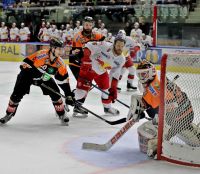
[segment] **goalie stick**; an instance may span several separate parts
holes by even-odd
[[[108,141],[104,144],[100,144],[94,143],[84,142],[82,145],[82,149],[89,150],[103,151],[107,151],[122,137],[135,123],[134,119],[132,119],[128,121],[114,136]]]
[[[77,105],[86,111],[90,113],[100,119],[111,125],[115,125],[120,124],[126,122],[126,118],[122,118],[118,120],[114,121],[109,121],[96,114],[88,109],[82,106],[79,102],[75,101],[75,105]],[[42,86],[56,94],[64,98],[65,98],[67,97],[62,94],[56,91],[43,83],[40,85]]]

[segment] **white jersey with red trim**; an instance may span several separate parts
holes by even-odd
[[[106,28],[102,29],[100,28],[96,31],[102,34],[103,36],[107,37],[108,31]]]
[[[40,41],[44,42],[48,42],[50,39],[49,32],[47,28],[45,27],[41,27],[43,28],[40,28],[38,35],[38,36],[40,40]]]
[[[50,38],[61,38],[60,35],[59,30],[58,29],[54,29],[54,30],[51,28],[48,29],[48,30]]]
[[[8,39],[8,29],[5,25],[5,27],[1,27],[0,30],[0,37],[1,41],[3,39]]]
[[[150,36],[148,35],[147,34],[145,39],[144,40],[142,37],[141,42],[143,45],[153,46],[152,45],[153,38]]]
[[[74,30],[74,35],[78,34],[77,33],[82,31],[83,30],[83,26],[79,26],[79,28],[75,27]]]
[[[21,28],[19,31],[20,42],[21,41],[26,41],[30,39],[30,31],[28,27],[23,27],[25,28]]]
[[[118,56],[114,55],[113,52],[113,44],[109,42],[101,41],[103,42],[89,42],[84,46],[87,47],[91,52],[90,58],[91,60],[92,68],[96,73],[100,75],[104,73],[108,70],[110,70],[110,75],[115,78],[118,79],[119,79],[121,73],[121,69],[125,62],[125,58],[122,54]],[[83,63],[84,65],[84,62]]]
[[[141,46],[140,45],[137,41],[133,40],[130,36],[126,36],[126,43],[123,50],[123,54],[125,57],[129,56],[132,49],[137,46]]]
[[[16,26],[15,28],[11,28],[10,31],[10,40],[12,41],[13,40],[17,40],[19,36],[19,30]]]
[[[62,37],[62,39],[64,42],[67,41],[73,40],[74,34],[74,30],[72,29],[68,29],[70,30],[64,30]]]

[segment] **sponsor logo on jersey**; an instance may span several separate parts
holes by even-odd
[[[154,89],[152,85],[149,86],[149,90],[155,97],[157,94],[157,93],[155,89]]]
[[[43,54],[39,54],[37,57],[37,59],[41,59],[47,56],[47,54],[45,53]]]
[[[101,54],[108,59],[110,59],[110,56],[101,51]]]

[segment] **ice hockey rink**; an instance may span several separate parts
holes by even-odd
[[[59,121],[55,114],[53,106],[48,96],[43,96],[39,87],[32,86],[30,94],[25,96],[19,106],[15,117],[6,125],[0,126],[0,174],[64,174],[68,173],[81,174],[149,174],[175,174],[179,173],[184,174],[199,174],[200,170],[196,168],[175,165],[164,161],[157,161],[149,158],[139,150],[138,141],[137,128],[144,120],[137,123],[107,152],[88,151],[81,148],[83,142],[106,143],[124,124],[112,126],[90,114],[88,118],[84,119],[72,118],[72,107],[68,114],[70,118],[69,126],[61,126]],[[10,95],[12,92],[17,75],[19,71],[19,63],[9,62],[0,62],[0,117],[4,116]],[[114,117],[103,116],[103,109],[100,98],[100,92],[94,88],[89,94],[84,106],[108,120],[116,120],[127,116],[128,109],[119,103],[114,104],[121,112],[120,116]],[[118,98],[129,105],[131,93],[129,92],[121,92]],[[123,91],[126,91],[126,77],[119,83]],[[72,78],[70,80],[72,88],[75,88],[76,81]]]

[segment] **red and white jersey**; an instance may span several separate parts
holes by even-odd
[[[10,31],[10,40],[13,41],[17,41],[19,37],[19,30],[16,26],[15,28],[11,28]]]
[[[115,78],[118,79],[119,79],[121,73],[121,69],[125,62],[125,58],[122,54],[118,56],[114,55],[113,52],[113,44],[109,42],[101,41],[103,42],[89,42],[84,46],[86,47],[91,51],[90,60],[91,60],[92,68],[96,73],[100,75],[104,73],[108,70],[110,70],[110,76]],[[83,63],[84,65],[84,62]]]
[[[74,35],[77,34],[77,33],[82,31],[83,30],[83,26],[79,26],[79,28],[75,27],[74,30]]]
[[[23,27],[25,28],[21,28],[19,31],[20,42],[21,41],[28,41],[30,38],[30,31],[28,27]]]
[[[114,43],[114,41],[115,37],[113,36],[109,36],[105,38],[105,41],[109,42]]]
[[[54,29],[50,28],[48,30],[50,38],[61,38],[60,35],[60,33],[58,29],[52,30]]]
[[[129,56],[132,49],[137,46],[141,46],[140,45],[137,41],[133,40],[130,36],[126,36],[126,43],[123,50],[123,54],[125,57]]]
[[[104,29],[99,28],[98,31],[100,33],[104,36],[107,37],[108,31],[105,27]]]
[[[1,40],[5,40],[8,39],[8,29],[5,25],[4,27],[1,27],[0,30],[0,38]]]
[[[131,36],[135,35],[136,32],[136,36],[135,36],[137,39],[139,43],[142,36],[142,31],[139,27],[138,29],[132,29],[130,35]]]
[[[40,40],[40,41],[44,42],[48,42],[50,39],[49,32],[47,28],[45,27],[41,27],[43,28],[40,28],[38,35],[38,36]]]
[[[97,33],[98,33],[98,28],[94,27],[92,30],[92,32]]]
[[[148,35],[147,34],[145,39],[141,38],[141,43],[144,45],[152,46],[152,44],[153,38],[150,36]]]
[[[74,33],[73,29],[68,29],[70,30],[65,29],[67,30],[64,30],[62,37],[62,39],[64,42],[68,41],[73,40],[74,34]]]

